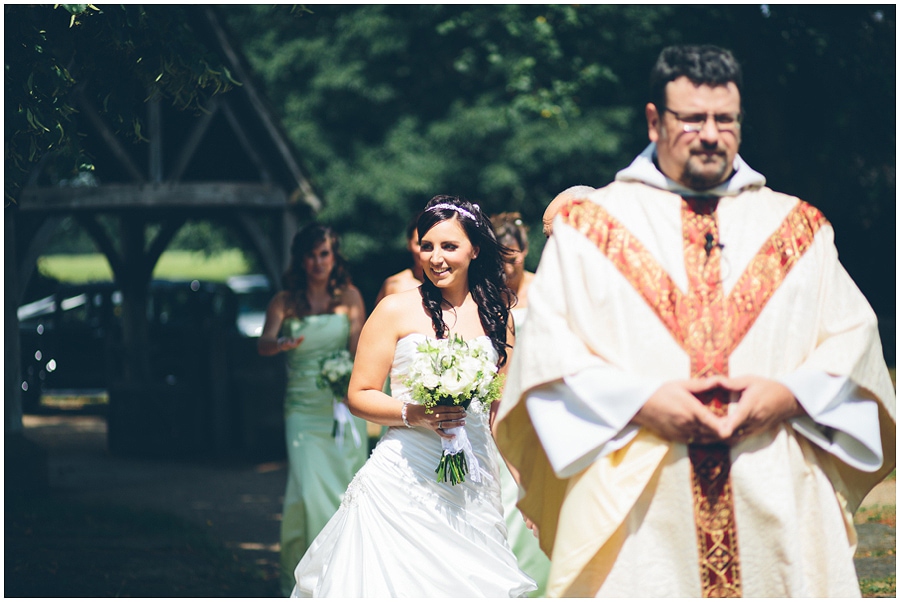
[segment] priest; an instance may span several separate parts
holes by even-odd
[[[729,51],[714,46],[677,46],[664,49],[651,73],[651,98],[645,109],[650,144],[611,184],[565,204],[558,212],[530,292],[528,325],[518,340],[494,430],[499,448],[521,479],[520,509],[536,526],[542,548],[552,559],[547,595],[565,597],[821,597],[861,595],[852,559],[857,541],[852,516],[862,499],[895,465],[895,394],[883,356],[874,312],[838,260],[832,226],[818,209],[795,197],[773,191],[739,155],[742,119],[740,66]]]

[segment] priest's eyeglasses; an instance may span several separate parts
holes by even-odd
[[[718,131],[721,132],[733,132],[740,129],[742,118],[742,113],[707,113],[683,114],[672,110],[667,107],[662,107],[662,111],[671,113],[677,121],[681,122],[683,127],[683,131],[687,133],[697,133],[701,131],[710,117],[712,118]]]

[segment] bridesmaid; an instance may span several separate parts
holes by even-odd
[[[551,563],[545,553],[540,549],[537,538],[532,532],[516,506],[519,492],[517,484],[505,462],[499,462],[501,493],[510,546],[516,556],[519,567],[536,581],[538,589],[530,594],[531,597],[543,597]],[[524,270],[524,263],[528,253],[528,230],[518,212],[508,212],[492,216],[491,221],[499,243],[511,251],[509,259],[504,265],[506,284],[517,296],[511,311],[517,333],[521,333],[528,307],[528,289],[534,277],[534,273]]]
[[[507,212],[494,215],[490,219],[497,236],[498,242],[508,248],[511,252],[510,260],[504,264],[504,269],[507,286],[517,295],[512,311],[516,326],[521,327],[527,312],[528,302],[528,289],[533,279],[535,274],[524,269],[525,260],[528,254],[528,228],[524,224],[518,212]]]
[[[418,257],[420,250],[417,229],[418,213],[407,224],[406,233],[407,247],[412,259],[411,266],[385,279],[375,299],[375,306],[388,295],[420,287],[424,279],[424,273]]]
[[[283,278],[285,288],[273,297],[268,306],[263,332],[258,342],[258,352],[265,357],[285,353],[288,374],[285,401],[285,424],[289,469],[281,526],[281,582],[284,596],[290,595],[294,582],[293,570],[309,545],[338,508],[343,494],[356,471],[364,464],[368,452],[365,421],[352,417],[341,446],[334,439],[335,425],[333,396],[329,389],[317,385],[322,360],[345,348],[354,356],[365,317],[364,304],[360,292],[352,283],[340,253],[338,237],[329,227],[310,223],[296,234],[292,242],[290,264]],[[363,443],[358,446],[352,434],[353,427]]]

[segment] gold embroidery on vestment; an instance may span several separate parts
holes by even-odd
[[[725,297],[721,274],[722,251],[715,214],[716,200],[682,202],[682,226],[684,262],[688,277],[688,291],[684,294],[640,241],[602,207],[591,202],[577,201],[568,204],[560,212],[564,220],[596,245],[644,299],[690,358],[692,378],[728,373],[728,358],[747,333],[764,307],[792,268],[812,243],[816,233],[826,221],[820,211],[800,201],[755,255],[729,295]],[[688,450],[692,466],[692,486],[702,592],[703,597],[741,597],[742,591],[733,499],[730,478],[730,449],[724,445],[689,445]],[[726,414],[728,401],[723,392],[713,392],[699,396],[717,416]]]

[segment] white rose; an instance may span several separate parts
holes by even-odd
[[[460,370],[465,372],[467,374],[471,374],[470,382],[474,380],[475,376],[479,371],[483,371],[485,368],[485,363],[478,358],[468,355],[464,357],[460,363]]]
[[[458,368],[458,372],[467,392],[472,392],[478,386],[478,375],[482,368],[478,362],[463,362]]]
[[[423,386],[429,389],[433,390],[438,388],[441,383],[441,379],[431,371],[421,374],[419,380]]]
[[[460,373],[455,369],[448,369],[440,376],[440,384],[447,393],[454,396],[464,394],[468,389],[468,381],[463,380]]]
[[[430,358],[424,355],[420,355],[414,360],[410,368],[410,374],[414,376],[419,376],[431,373],[432,371],[431,362]]]

